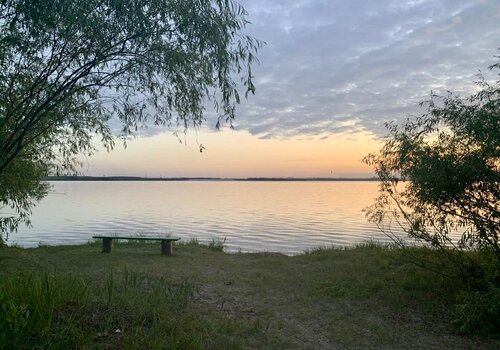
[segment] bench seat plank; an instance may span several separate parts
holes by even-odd
[[[153,241],[164,241],[162,240],[169,241],[177,241],[181,239],[182,238],[176,237],[152,237],[132,236],[106,236],[98,235],[96,236],[92,236],[92,238],[97,239],[110,239],[131,240],[140,240],[144,241],[148,240]]]
[[[172,242],[182,239],[178,237],[153,237],[131,236],[110,236],[96,235],[91,238],[98,239],[103,239],[103,253],[111,253],[113,246],[113,240],[128,240],[151,241],[161,241],[161,249],[162,255],[166,255],[168,256],[172,255],[173,251],[173,246]]]

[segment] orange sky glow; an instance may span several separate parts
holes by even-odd
[[[364,156],[380,147],[380,143],[370,132],[362,132],[347,134],[334,134],[324,139],[320,137],[277,139],[260,139],[245,131],[226,130],[217,132],[189,130],[182,145],[175,136],[168,132],[149,137],[141,137],[130,141],[125,149],[119,144],[111,153],[101,150],[92,157],[84,160],[83,175],[102,176],[124,175],[154,177],[234,177],[238,178],[255,177],[369,177],[374,175],[372,169],[360,161]],[[200,154],[198,144],[202,144],[206,149]]]

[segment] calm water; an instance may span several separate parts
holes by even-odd
[[[373,224],[368,222],[361,210],[372,203],[377,194],[378,182],[272,182],[193,181],[189,182],[54,182],[52,191],[33,211],[32,228],[21,227],[18,232],[10,234],[9,243],[29,247],[41,244],[56,245],[85,243],[95,234],[126,234],[149,233],[158,234],[167,233],[187,239],[196,238],[203,242],[219,237],[226,237],[226,251],[274,251],[291,254],[319,246],[348,245],[372,239],[382,241],[389,241]]]

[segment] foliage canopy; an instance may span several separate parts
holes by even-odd
[[[365,162],[374,165],[377,173],[382,181],[380,196],[372,207],[368,209],[369,218],[380,224],[391,222],[401,227],[412,237],[437,247],[457,250],[484,249],[494,254],[496,261],[500,264],[499,230],[500,226],[500,81],[489,83],[481,77],[477,84],[478,92],[466,98],[461,98],[451,93],[445,96],[432,95],[430,100],[422,104],[428,108],[422,116],[408,120],[402,125],[388,124],[389,133],[380,152],[366,157]],[[460,269],[465,275],[478,268],[477,264],[459,259]],[[408,180],[403,189],[397,186],[401,179]],[[500,63],[490,66],[492,70],[500,68]]]
[[[174,128],[198,127],[204,120],[204,107],[210,100],[219,116],[217,126],[224,120],[231,123],[235,116],[235,105],[241,101],[235,77],[240,75],[247,94],[255,91],[251,69],[261,42],[242,32],[248,23],[245,9],[231,0],[207,0],[187,1],[165,0],[33,0],[0,0],[0,206],[13,208],[16,215],[2,214],[0,218],[0,232],[14,229],[20,221],[27,221],[32,203],[42,197],[48,188],[39,180],[50,171],[74,171],[78,153],[92,154],[96,146],[93,141],[98,137],[106,148],[112,149],[116,139],[113,125],[122,125],[118,134],[123,140],[146,124],[166,125]]]

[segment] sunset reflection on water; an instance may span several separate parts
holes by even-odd
[[[292,254],[320,246],[345,246],[368,240],[387,242],[388,238],[366,219],[362,209],[372,204],[377,194],[378,182],[373,181],[305,182],[295,181],[277,182],[209,181],[161,182],[143,181],[131,182],[93,181],[89,182],[52,182],[53,190],[34,210],[32,219],[33,229],[21,227],[17,233],[11,234],[9,243],[25,246],[72,244],[86,243],[93,234],[118,234],[122,235],[171,233],[185,240],[195,238],[202,242],[221,237],[226,237],[226,251],[273,251]]]

